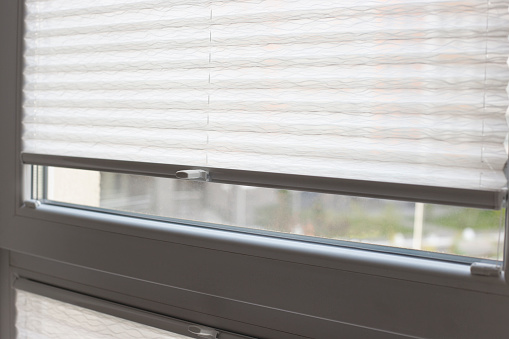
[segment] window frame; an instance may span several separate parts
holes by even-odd
[[[0,174],[0,259],[0,293],[11,297],[2,299],[0,323],[11,325],[1,330],[0,335],[14,338],[13,281],[19,278],[29,279],[127,305],[250,336],[268,338],[331,338],[340,335],[346,338],[398,338],[419,337],[434,338],[451,336],[473,339],[481,332],[486,337],[503,337],[509,333],[509,323],[502,318],[509,309],[508,265],[505,259],[501,277],[472,276],[469,265],[347,248],[188,226],[57,206],[43,205],[34,209],[23,204],[29,193],[22,181],[30,179],[30,172],[21,163],[21,67],[23,0],[0,1],[0,62],[2,73],[0,80]],[[504,258],[508,258],[509,234],[505,233]],[[454,323],[453,329],[446,328],[447,322]]]

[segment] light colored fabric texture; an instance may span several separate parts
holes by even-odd
[[[486,190],[499,189],[507,186],[503,169],[507,159],[507,87],[509,72],[506,61],[509,54],[507,2],[479,0],[259,0],[205,1],[113,0],[70,1],[66,0],[27,0],[26,15],[23,120],[23,152],[201,166]]]
[[[138,339],[142,338],[151,339],[185,339],[190,337],[172,333],[101,313],[20,290],[16,290],[16,321],[17,339]]]

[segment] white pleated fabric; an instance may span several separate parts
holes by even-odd
[[[508,1],[458,0],[237,0],[224,1],[176,0],[26,0],[26,14],[23,119],[23,151],[29,153],[125,160],[270,172],[484,190],[498,190],[507,186],[503,171],[508,157],[506,111],[509,103],[506,87],[509,81]]]
[[[17,339],[141,339],[187,339],[192,337],[177,334],[144,325],[63,302],[20,290],[16,290],[16,321]]]

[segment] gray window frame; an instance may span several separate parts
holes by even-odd
[[[20,153],[21,54],[22,0],[6,0],[0,2],[0,232],[0,338],[14,338],[13,286],[18,279],[26,279],[159,314],[254,337],[279,339],[312,338],[499,338],[509,336],[509,323],[505,319],[509,306],[509,287],[507,283],[507,259],[500,276],[490,277],[471,275],[469,265],[340,247],[188,226],[57,206],[44,205],[34,209],[23,205],[28,193],[22,183],[30,174],[22,164]],[[504,258],[508,258],[508,249],[505,245]]]

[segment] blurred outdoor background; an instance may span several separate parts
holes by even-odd
[[[502,260],[503,245],[504,210],[498,211],[357,197],[210,183],[102,172],[55,168],[48,168],[47,200],[176,219],[187,220],[317,237],[424,250],[428,251]]]

